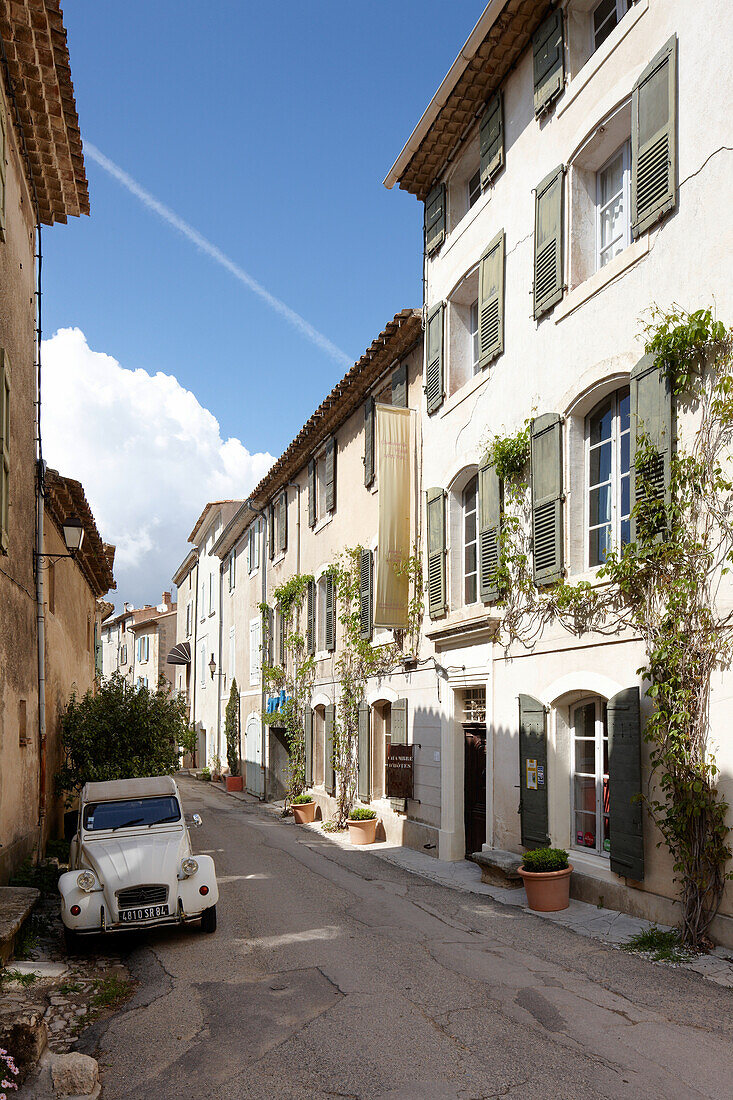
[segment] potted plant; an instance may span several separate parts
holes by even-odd
[[[205,767],[201,770],[200,777],[202,780],[207,782],[211,780],[211,773],[209,767]]]
[[[236,679],[233,679],[225,714],[225,732],[227,759],[229,774],[226,778],[226,791],[243,791],[243,779],[241,775],[240,762],[238,751],[239,697]]]
[[[354,845],[366,845],[374,842],[376,833],[377,817],[376,811],[367,807],[359,806],[353,809],[347,821],[349,832],[350,842]]]
[[[533,910],[539,912],[554,912],[568,908],[569,898],[570,875],[573,869],[568,860],[568,852],[562,849],[546,847],[524,852],[523,864],[518,870],[523,879],[529,906]]]
[[[213,782],[220,782],[222,777],[222,766],[221,757],[217,754],[213,754],[211,760],[211,778]]]
[[[305,824],[313,822],[315,813],[316,805],[314,798],[310,793],[303,793],[293,797],[291,801],[291,806],[293,813],[294,820],[296,824]]]

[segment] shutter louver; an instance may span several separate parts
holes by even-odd
[[[609,769],[608,791],[610,834],[610,867],[615,873],[642,882],[644,875],[643,827],[643,811],[642,802],[640,693],[638,687],[632,687],[617,694],[608,701],[607,710]]]
[[[503,166],[504,162],[504,137],[502,92],[498,91],[488,102],[480,123],[480,180],[482,189],[486,187]]]
[[[274,504],[270,504],[268,508],[268,553],[271,560],[274,558],[275,548],[275,511]]]
[[[309,580],[307,587],[307,618],[306,635],[307,653],[311,656],[315,655],[316,629],[315,614],[316,596],[315,581]]]
[[[10,384],[8,364],[8,358],[4,350],[0,348],[0,553],[7,554],[9,547],[9,493],[10,471]]]
[[[315,460],[311,459],[308,465],[308,521],[310,527],[314,527],[316,523],[316,464]]]
[[[306,788],[312,786],[313,780],[313,710],[310,706],[306,706],[304,714],[305,784]]]
[[[484,368],[503,351],[504,341],[504,272],[505,238],[503,229],[489,245],[481,258],[479,268],[479,367]]]
[[[365,403],[364,410],[364,478],[366,487],[371,487],[374,481],[375,473],[375,415],[374,398],[370,396]]]
[[[394,745],[406,745],[408,741],[408,702],[405,697],[392,702],[390,710],[390,742]],[[403,798],[390,798],[390,802],[393,809],[400,812],[406,812],[407,800]]]
[[[286,490],[281,493],[278,503],[278,539],[277,543],[279,552],[285,552],[287,545],[287,492]]]
[[[325,736],[324,759],[324,783],[326,791],[332,796],[335,792],[334,744],[335,710],[335,704],[329,704],[325,709]]]
[[[446,191],[445,184],[441,183],[434,187],[428,195],[425,201],[424,227],[425,237],[425,248],[428,255],[435,251],[442,243],[445,237],[446,225]]]
[[[548,846],[550,839],[548,835],[547,758],[546,713],[543,704],[530,696],[519,694],[519,727],[521,844],[526,848],[531,849]],[[529,771],[536,776],[537,788],[529,788],[527,782],[529,761],[530,765]],[[539,779],[540,773],[544,778],[541,787]]]
[[[370,708],[368,703],[360,701],[358,711],[358,777],[357,794],[359,799],[363,801],[369,800],[371,795],[371,763],[370,740]]]
[[[404,408],[408,407],[407,394],[407,365],[403,362],[393,371],[391,379],[392,406]]]
[[[485,603],[495,602],[500,594],[497,572],[499,564],[501,509],[501,483],[493,465],[485,464],[479,468],[478,475],[479,543],[479,585],[480,599]]]
[[[666,516],[671,502],[671,461],[674,445],[674,407],[669,370],[656,366],[656,357],[652,354],[645,354],[632,370],[630,379],[631,477],[631,540],[637,541],[637,508],[664,506],[665,513],[660,515],[656,538],[663,539],[667,526]],[[655,450],[657,455],[642,470],[636,471],[635,460],[638,443],[644,437]]]
[[[544,21],[532,37],[534,89],[534,108],[536,116],[542,114],[564,88],[564,62],[563,17],[561,9],[555,9]]]
[[[286,663],[286,619],[281,609],[278,614],[279,624],[279,663],[284,670]]]
[[[370,640],[372,636],[372,609],[373,575],[372,554],[370,550],[362,548],[360,554],[360,637],[364,640]]]
[[[563,274],[564,270],[564,224],[563,191],[564,167],[560,165],[539,184],[535,195],[534,270],[534,318],[538,318],[562,299],[564,288]]]
[[[274,612],[272,608],[268,607],[266,611],[265,622],[265,627],[267,634],[266,643],[264,649],[264,654],[267,664],[271,667],[274,663]]]
[[[677,135],[676,102],[677,67],[677,38],[673,36],[641,74],[632,91],[632,131],[631,227],[635,240],[645,230],[654,224],[675,206],[677,197]]]
[[[425,388],[428,414],[434,413],[443,403],[444,395],[443,346],[443,326],[444,307],[442,303],[432,311],[427,321],[426,346],[426,384]]]
[[[327,443],[325,455],[325,509],[327,513],[335,511],[336,507],[336,442],[335,438],[331,438]]]
[[[335,586],[333,576],[329,574],[326,578],[325,587],[325,647],[328,652],[333,652],[335,648],[336,620],[335,605]]]
[[[443,489],[435,488],[427,491],[428,578],[427,579],[429,616],[433,618],[444,614],[446,610],[446,586],[445,567],[446,545],[445,520],[445,495]]]
[[[562,579],[564,562],[563,531],[562,424],[562,418],[556,414],[546,414],[533,420],[531,426],[531,475],[534,578],[536,584],[545,585]]]

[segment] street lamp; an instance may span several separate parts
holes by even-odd
[[[214,654],[213,652],[208,666],[210,671],[212,680],[213,680],[216,672],[216,664]]]
[[[84,529],[80,520],[76,514],[72,514],[66,520],[63,525],[63,530],[64,540],[67,548],[72,558],[80,550],[84,539]]]

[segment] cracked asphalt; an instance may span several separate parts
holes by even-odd
[[[480,896],[456,892],[412,875],[374,856],[341,849],[322,836],[280,820],[259,805],[241,803],[190,779],[181,782],[187,812],[201,812],[205,826],[192,835],[196,849],[215,855],[220,886],[219,929],[212,937],[196,929],[168,930],[126,942],[121,951],[138,984],[133,1000],[110,1020],[87,1029],[79,1048],[100,1057],[104,1100],[149,1100],[342,1097],[357,1100],[480,1100],[497,1097],[538,1098],[642,1098],[646,1100],[733,1096],[733,993],[694,974],[652,964]]]

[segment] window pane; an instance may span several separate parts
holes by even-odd
[[[465,520],[465,537],[466,545],[473,543],[475,546],[476,532],[476,512],[467,512]]]
[[[467,576],[476,572],[477,555],[476,552],[476,542],[466,545],[465,550],[465,572]]]
[[[595,742],[591,740],[576,740],[575,750],[576,748],[575,768],[576,772],[580,773],[595,774]]]
[[[596,818],[595,814],[575,812],[575,841],[578,846],[586,846],[592,848],[596,847],[595,834]]]
[[[466,577],[465,584],[465,600],[466,604],[471,604],[477,602],[477,582],[475,574],[473,577]]]
[[[611,485],[608,484],[591,490],[590,495],[590,526],[609,523],[611,518]]]
[[[622,188],[623,178],[623,154],[620,150],[612,161],[600,171],[600,202],[602,207],[606,206],[611,199],[618,195]]]
[[[598,447],[592,448],[590,452],[590,486],[595,486],[609,481],[611,474],[611,462],[612,454],[610,441]]]
[[[611,530],[610,525],[594,529],[589,534],[589,563],[591,567],[602,564],[605,560],[606,556],[612,545]]]
[[[620,426],[620,432],[627,432],[630,428],[630,391],[626,389],[619,392],[618,403]]]
[[[468,196],[469,208],[473,206],[480,196],[481,192],[480,179],[480,168],[469,181],[468,186]]]
[[[594,43],[596,50],[602,44],[617,24],[616,0],[601,0],[601,2],[596,8],[593,13]]]
[[[590,420],[590,440],[591,446],[606,440],[610,440],[611,436],[613,415],[613,402],[609,401],[593,414]]]
[[[621,437],[621,447],[620,468],[622,475],[628,472],[630,468],[630,433],[626,432]]]
[[[630,476],[626,475],[621,480],[621,514],[622,518],[628,517],[630,513]]]
[[[574,713],[574,727],[576,737],[580,737],[595,738],[595,704],[591,702],[577,708]]]
[[[630,520],[623,520],[621,524],[621,544],[625,545],[630,542]]]

